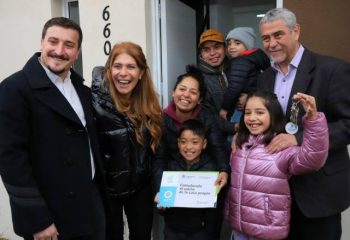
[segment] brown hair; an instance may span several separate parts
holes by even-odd
[[[106,63],[105,69],[104,80],[107,84],[112,98],[118,111],[126,113],[133,125],[135,130],[137,143],[144,144],[144,140],[141,131],[142,127],[146,127],[150,133],[151,137],[151,141],[150,145],[154,153],[158,145],[159,145],[161,137],[162,116],[162,112],[152,80],[149,68],[144,54],[140,46],[131,42],[122,42],[114,45],[112,50]],[[120,96],[113,83],[111,72],[112,66],[114,61],[117,56],[124,53],[135,59],[137,65],[143,73],[142,77],[134,88],[128,101],[123,100]]]
[[[42,32],[42,39],[44,39],[46,35],[48,28],[55,26],[58,26],[67,29],[72,29],[78,32],[79,36],[78,43],[78,49],[82,48],[81,47],[83,36],[82,31],[80,27],[77,23],[70,19],[63,17],[56,17],[47,21],[44,26]]]

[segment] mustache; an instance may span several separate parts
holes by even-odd
[[[54,58],[61,59],[59,60],[64,60],[68,61],[70,59],[68,57],[64,55],[60,55],[53,53],[48,53],[48,56]]]
[[[268,48],[268,51],[273,51],[271,52],[275,51],[279,51],[283,49],[280,47],[276,47],[274,48]]]

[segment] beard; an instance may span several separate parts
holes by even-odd
[[[67,70],[63,68],[64,69],[58,70],[54,70],[49,66],[46,67],[53,73],[59,76],[61,74],[65,72]]]
[[[284,55],[282,55],[275,57],[271,55],[270,56],[270,57],[273,63],[279,64],[285,62],[286,58],[286,56]]]
[[[64,73],[64,72],[68,70],[64,67],[61,69],[52,69],[48,63],[43,60],[43,58],[41,58],[41,62],[53,73],[59,76]],[[64,55],[58,55],[52,52],[50,52],[46,54],[46,58],[49,59],[47,58],[57,59],[65,61],[69,61],[69,57]]]

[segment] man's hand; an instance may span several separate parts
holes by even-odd
[[[218,177],[215,182],[215,185],[219,185],[219,191],[227,184],[228,180],[228,173],[226,172],[220,172],[219,176]]]
[[[227,120],[227,111],[223,109],[220,109],[219,116],[220,114],[220,117],[226,120]]]
[[[242,110],[243,110],[245,104],[247,99],[248,94],[244,93],[241,93],[237,103],[236,106],[237,109]]]
[[[235,133],[232,138],[231,147],[231,152],[232,152],[236,151],[237,147],[236,142],[237,137],[237,133],[236,133]],[[238,127],[237,126],[236,132],[238,131]],[[235,123],[235,127],[236,129],[236,125]]]
[[[270,153],[274,153],[279,152],[289,147],[293,146],[297,146],[297,144],[298,144],[295,136],[294,135],[281,133],[274,137],[267,147],[266,147],[268,152]]]
[[[34,240],[58,240],[58,237],[57,237],[59,234],[57,230],[57,229],[53,223],[52,225],[42,231],[39,232],[34,234],[33,235]]]

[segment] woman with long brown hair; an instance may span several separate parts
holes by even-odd
[[[93,72],[92,94],[102,155],[104,160],[107,182],[107,190],[110,202],[109,217],[108,239],[123,239],[123,209],[126,213],[130,234],[130,240],[147,240],[151,239],[153,205],[151,183],[151,160],[161,138],[162,112],[159,104],[145,56],[140,46],[131,42],[123,42],[115,44],[104,67],[96,67]]]

